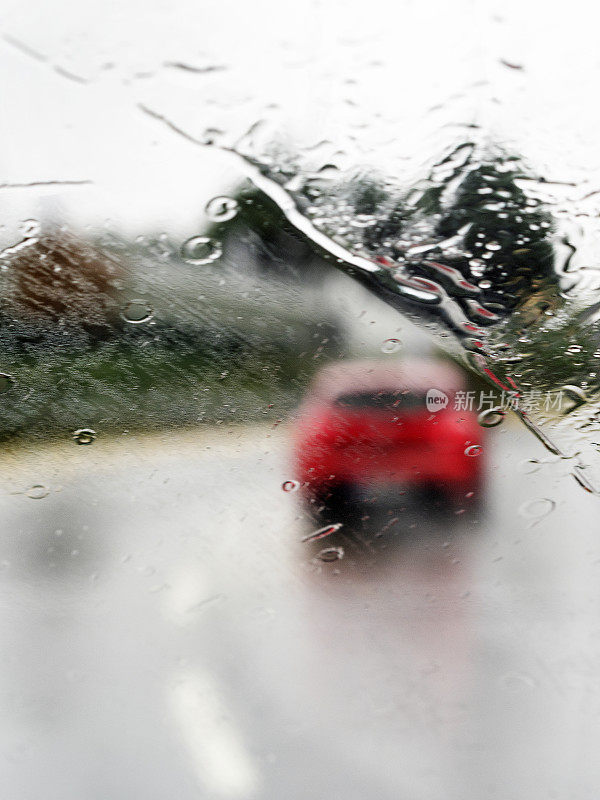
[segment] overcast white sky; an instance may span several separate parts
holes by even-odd
[[[76,0],[37,1],[6,3],[0,21],[0,68],[3,79],[1,184],[59,180],[90,180],[89,187],[1,188],[0,200],[9,240],[19,219],[37,215],[43,197],[57,197],[71,220],[96,225],[107,219],[135,234],[151,227],[191,235],[200,222],[205,201],[237,180],[238,174],[226,155],[192,145],[140,111],[139,103],[158,111],[195,136],[214,126],[225,131],[230,142],[257,120],[269,119],[272,131],[289,136],[295,148],[329,138],[346,151],[346,164],[372,163],[395,174],[404,160],[414,167],[458,133],[455,124],[474,121],[543,166],[548,178],[596,181],[600,170],[598,86],[600,73],[600,56],[597,46],[599,12],[592,2],[519,2],[387,0],[292,3],[279,1],[124,0],[99,3]]]

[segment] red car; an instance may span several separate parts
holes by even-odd
[[[327,367],[318,375],[308,396],[301,407],[294,433],[294,450],[297,474],[305,497],[314,507],[337,508],[340,502],[357,497],[374,497],[380,489],[417,489],[462,501],[467,496],[476,498],[482,485],[483,463],[483,429],[478,425],[476,410],[454,410],[469,405],[466,389],[462,373],[449,364],[422,360],[390,364],[378,362],[348,362]]]

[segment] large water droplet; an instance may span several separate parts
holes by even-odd
[[[206,205],[205,210],[208,217],[215,222],[223,222],[231,220],[237,215],[239,207],[238,202],[233,198],[225,196],[221,196],[211,199]]]
[[[222,254],[222,248],[220,243],[208,237],[202,236],[196,236],[189,239],[182,245],[181,252],[183,259],[188,263],[200,266],[207,265],[219,259]]]
[[[82,428],[74,431],[73,436],[74,441],[79,445],[88,445],[92,443],[96,438],[96,433],[93,429],[87,428]]]
[[[32,486],[28,489],[26,493],[29,498],[34,499],[42,499],[48,496],[49,490],[45,485],[37,484]]]
[[[153,309],[146,301],[137,299],[129,302],[126,305],[123,309],[122,315],[125,320],[130,323],[135,324],[145,323],[151,319],[153,315]]]
[[[384,341],[381,347],[381,352],[388,354],[392,354],[397,352],[401,349],[402,345],[401,340],[395,338],[391,338]]]
[[[283,491],[290,493],[295,491],[299,488],[300,484],[298,481],[289,479],[285,481],[282,485]]]
[[[332,534],[339,530],[342,526],[342,523],[335,523],[326,526],[312,533],[305,537],[300,541],[304,542],[308,542],[317,540],[323,538]]]
[[[340,547],[333,547],[325,548],[317,554],[317,558],[325,562],[332,562],[340,560],[344,557],[344,551],[343,547],[339,546]]]
[[[552,512],[556,506],[556,504],[553,500],[546,498],[539,498],[527,502],[521,505],[518,512],[523,516],[527,518],[539,521]]]
[[[501,424],[505,416],[505,411],[500,406],[496,406],[481,412],[478,417],[478,423],[483,427],[490,428],[495,427]]]
[[[483,450],[482,445],[477,444],[469,446],[465,449],[464,454],[471,457],[476,457],[482,454]]]

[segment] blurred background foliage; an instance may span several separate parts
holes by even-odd
[[[0,384],[1,413],[0,436],[3,440],[32,436],[61,436],[83,426],[104,430],[147,429],[225,421],[247,422],[282,417],[296,404],[314,371],[325,361],[346,355],[347,346],[337,318],[314,298],[328,265],[316,265],[305,247],[294,246],[252,197],[249,211],[229,224],[207,227],[198,234],[217,237],[223,252],[221,258],[207,266],[190,265],[181,255],[180,246],[161,232],[151,232],[132,241],[113,231],[74,232],[59,223],[45,226],[2,254],[2,291],[0,302],[0,372],[6,376]]]
[[[74,231],[60,221],[31,221],[21,241],[0,253],[0,361],[1,437],[4,441],[32,436],[62,436],[80,427],[117,431],[233,421],[240,423],[282,418],[297,404],[314,372],[327,361],[358,355],[351,336],[352,318],[337,303],[330,286],[349,279],[318,255],[288,223],[276,203],[246,181],[227,194],[236,212],[224,221],[207,216],[196,234],[210,241],[222,255],[206,264],[192,263],[181,244],[162,231],[149,231],[133,240],[110,228]],[[531,179],[518,159],[502,152],[485,161],[468,142],[452,151],[406,193],[394,195],[379,175],[359,173],[346,185],[330,182],[326,191],[314,176],[297,186],[296,199],[301,210],[324,214],[338,203],[351,218],[370,222],[351,230],[354,247],[374,258],[384,253],[402,264],[409,274],[431,279],[428,259],[438,259],[481,287],[481,302],[502,321],[487,339],[498,376],[513,375],[522,387],[552,388],[575,381],[595,360],[596,346],[587,329],[563,307],[552,241],[555,227],[550,212],[523,189]],[[505,351],[505,340],[523,344],[523,359]],[[426,244],[426,256],[409,256],[414,242]],[[469,314],[469,300],[458,293],[454,299]]]

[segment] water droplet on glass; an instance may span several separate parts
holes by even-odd
[[[402,348],[402,343],[399,339],[391,338],[384,341],[381,347],[381,352],[388,354],[392,354],[397,352]]]
[[[222,254],[222,248],[220,243],[208,237],[202,236],[196,236],[189,239],[182,245],[181,252],[183,259],[188,263],[200,266],[207,265],[219,259]]]
[[[501,424],[505,416],[505,412],[499,405],[481,412],[478,417],[478,423],[483,427],[490,428],[495,427]]]
[[[87,428],[82,428],[74,431],[73,436],[74,441],[79,445],[88,445],[92,443],[96,438],[96,433],[93,429]]]
[[[339,530],[342,526],[342,523],[334,523],[326,526],[312,533],[305,537],[300,541],[304,542],[308,542],[317,540],[323,538],[332,534]]]
[[[317,554],[317,558],[325,562],[332,562],[340,560],[344,557],[344,549],[341,547],[329,547],[322,550]]]
[[[564,394],[568,400],[572,401],[570,407],[566,410],[563,408],[564,413],[571,413],[581,406],[588,402],[588,398],[582,388],[575,385],[568,384],[561,387],[560,392]]]
[[[525,459],[519,463],[519,471],[523,474],[532,474],[536,472],[540,469],[541,463],[536,459]]]
[[[11,388],[14,383],[14,378],[9,375],[4,373],[0,373],[0,394],[7,392]]]
[[[145,300],[131,300],[124,308],[122,314],[123,318],[128,322],[134,324],[144,323],[150,320],[153,315],[153,309]]]
[[[295,491],[299,488],[300,484],[298,481],[289,479],[285,481],[282,485],[283,491],[290,493]]]
[[[37,484],[32,486],[28,489],[26,493],[29,498],[34,499],[42,499],[48,496],[49,490],[45,485]]]
[[[483,279],[478,284],[479,288],[486,290],[492,287],[492,283],[491,281],[487,279]]]
[[[480,455],[483,451],[483,447],[479,444],[475,444],[470,446],[465,449],[464,454],[471,457],[476,457]]]
[[[28,219],[23,221],[21,228],[21,232],[25,238],[32,238],[37,236],[40,232],[40,226],[38,221],[34,219]]]
[[[350,220],[350,224],[354,227],[359,228],[363,228],[370,227],[376,224],[377,220],[373,217],[369,215],[365,214],[358,214]]]
[[[237,201],[233,198],[225,196],[221,196],[211,199],[206,205],[205,210],[208,217],[215,222],[223,222],[231,220],[237,215],[239,207]]]
[[[566,350],[567,354],[577,354],[581,352],[582,351],[582,347],[578,345],[574,344],[569,346]]]
[[[498,251],[502,249],[501,245],[498,242],[494,241],[490,241],[492,242],[487,242],[485,245],[485,249],[486,249],[493,252]]]
[[[530,674],[512,672],[503,676],[501,680],[502,684],[510,691],[515,692],[521,691],[525,689],[537,688],[538,685],[536,681]]]
[[[555,502],[547,498],[539,498],[527,502],[521,505],[519,509],[519,513],[526,518],[537,520],[541,520],[553,511],[556,506]]]

